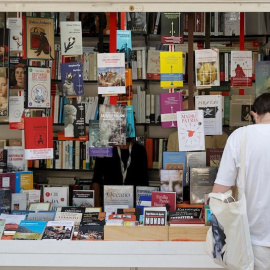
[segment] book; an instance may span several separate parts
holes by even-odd
[[[85,104],[83,103],[78,103],[80,104],[76,104],[72,105],[76,108],[77,113],[76,114],[76,119],[75,119],[73,124],[74,126],[74,137],[77,138],[83,136],[85,136],[86,132],[85,123]],[[66,126],[66,122],[68,122],[65,117],[65,128]],[[66,105],[67,106],[66,104],[64,107],[64,109]]]
[[[74,223],[74,233],[77,234],[79,229],[79,225],[80,225],[82,219],[83,213],[73,212],[58,212],[57,210],[54,221],[62,221],[64,220],[69,221],[73,221]]]
[[[62,221],[48,221],[42,237],[42,240],[60,240],[64,241],[71,240],[73,235],[74,227],[74,221],[60,220]]]
[[[176,211],[171,211],[169,214],[169,220],[172,221],[170,220],[188,219],[195,219],[203,217],[202,208],[190,207],[181,207],[183,206],[176,208]]]
[[[30,203],[39,203],[40,201],[41,194],[41,190],[35,189],[27,190],[23,189],[22,192],[27,194],[27,199],[28,207]]]
[[[127,30],[129,30],[133,33],[131,34],[140,35],[147,34],[147,30],[148,26],[147,21],[147,13],[145,12],[127,12],[126,15]]]
[[[29,205],[28,210],[33,211],[50,211],[52,207],[52,203],[50,202],[30,202]]]
[[[24,110],[24,97],[22,96],[10,96],[9,99],[9,128],[12,129],[22,129],[24,128],[24,124],[22,118]]]
[[[68,206],[69,202],[69,187],[61,186],[63,187],[44,187],[43,193],[44,201],[45,202],[49,202],[52,204],[52,208],[53,210],[57,208],[55,207],[62,206]]]
[[[4,67],[6,68],[8,67],[9,57],[9,44],[10,30],[4,27],[0,29],[0,38],[1,50],[0,63],[0,67]]]
[[[206,151],[206,166],[215,167],[219,167],[223,152],[224,149],[222,148],[207,148]]]
[[[203,111],[201,110],[191,110],[189,111],[181,111],[177,112],[178,134],[179,146],[179,150],[182,151],[190,151],[205,150],[204,124],[203,115]]]
[[[11,203],[12,193],[11,189],[1,188],[0,189],[0,213],[9,214],[11,211]]]
[[[11,91],[15,90],[20,91],[22,91],[26,89],[26,79],[27,75],[26,74],[26,70],[27,60],[23,59],[22,57],[16,56],[10,56],[9,59],[9,87]]]
[[[23,40],[22,33],[22,19],[21,17],[17,18],[13,18],[9,17],[11,18],[7,18],[7,27],[10,31],[9,44],[10,48],[10,52],[22,52],[23,50],[23,45],[22,38]]]
[[[269,93],[270,87],[270,75],[269,77],[270,71],[270,62],[268,61],[256,61],[255,64],[255,81],[256,93],[256,97],[257,97],[264,93]]]
[[[11,202],[11,210],[27,210],[27,197],[25,193],[13,193],[11,199],[12,199]]]
[[[104,206],[107,205],[128,205],[129,208],[133,208],[134,202],[134,186],[125,185],[121,186],[117,185],[104,185]]]
[[[26,52],[27,58],[38,59],[55,59],[54,40],[54,19],[50,18],[38,18],[26,17],[26,46],[27,44]]]
[[[13,237],[13,240],[41,240],[43,234],[47,223],[46,221],[40,221],[26,220],[22,220],[19,225]]]
[[[128,68],[126,68],[125,71],[125,82],[126,92],[123,94],[118,94],[117,98],[118,102],[124,101],[122,102],[127,102],[133,99],[132,79],[132,69]]]
[[[15,184],[15,192],[18,193],[23,191],[21,190],[28,190],[33,189],[33,171],[26,171],[24,172],[15,172],[16,177]]]
[[[81,21],[61,21],[60,23],[61,33],[60,37],[61,47],[61,51],[62,55],[82,55],[83,51],[82,50],[82,32]]]
[[[0,173],[0,188],[3,189],[10,189],[12,193],[15,193],[16,187],[15,189],[16,183],[15,185],[16,179],[15,173]]]
[[[146,226],[166,226],[167,224],[167,211],[166,207],[146,207],[148,208],[144,208],[144,218],[143,225]]]
[[[205,222],[204,218],[180,218],[178,219],[174,219],[170,220],[170,226],[205,226]]]
[[[73,206],[86,207],[93,207],[94,205],[94,190],[73,190],[73,194],[72,203]]]
[[[53,221],[55,218],[56,212],[54,211],[37,211],[39,212],[30,213],[28,214],[26,219],[28,220],[37,221]]]
[[[10,146],[6,146],[5,149],[7,149],[7,172],[14,172],[21,171],[25,171],[25,159],[24,148],[22,147]],[[15,192],[14,190],[13,192]]]
[[[164,128],[170,128],[177,127],[177,121],[176,112],[178,111],[182,111],[183,109],[183,102],[182,93],[180,92],[177,92],[173,93],[160,93],[160,105],[161,123],[161,127]]]
[[[207,49],[195,50],[195,69],[196,85],[197,87],[204,86],[216,86],[220,85],[219,70],[219,50],[217,49],[211,48],[213,49]]]
[[[25,219],[26,215],[15,215],[3,214],[3,212],[0,216],[0,219],[5,219],[4,235],[14,235],[19,226],[20,222]]]
[[[220,95],[200,95],[195,97],[195,110],[203,110],[204,120],[204,131],[205,135],[221,135],[222,133],[222,119],[223,105],[222,96]]]
[[[166,208],[168,212],[173,211],[175,211],[176,207],[176,192],[166,191],[160,191],[156,192],[152,192],[151,201],[151,207],[166,207]]]
[[[124,53],[125,55],[125,61],[127,62],[127,66],[130,63],[131,59],[132,44],[131,37],[131,31],[129,30],[117,30],[117,42],[116,46],[117,48],[117,52]]]
[[[9,95],[8,84],[8,69],[5,67],[0,67],[0,75],[1,91],[1,95],[0,114],[0,122],[7,122],[8,120],[8,99]],[[0,66],[3,65],[4,62],[1,63],[1,61],[0,62]],[[1,36],[1,31],[0,34]],[[2,44],[1,42],[0,44]],[[0,58],[1,59],[1,55]]]
[[[2,237],[4,232],[5,220],[6,219],[0,219],[0,240]]]
[[[240,34],[240,13],[238,12],[223,12],[222,15],[223,15],[224,31],[224,35],[227,36],[239,36]]]
[[[76,240],[104,240],[104,224],[103,224],[96,222],[85,222],[82,224],[80,224],[79,229]]]
[[[159,191],[159,187],[155,187],[143,186],[136,186],[136,201],[138,201],[141,196],[149,196],[151,199],[151,193],[155,191]]]
[[[133,106],[126,106],[126,138],[134,138],[135,136],[135,126],[134,117]]]
[[[205,196],[212,191],[212,190],[218,169],[217,167],[203,167],[199,168],[190,168],[190,204],[204,204],[205,202]]]
[[[24,122],[25,126],[25,159],[29,160],[38,159],[53,159],[53,134],[52,129],[53,121],[52,117],[26,117]]]
[[[160,50],[148,50],[147,65],[147,79],[150,80],[160,80]]]

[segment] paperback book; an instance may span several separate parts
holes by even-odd
[[[268,61],[256,61],[255,64],[255,79],[256,93],[256,97],[257,97],[264,93],[269,93],[270,91],[270,62]]]
[[[136,201],[139,201],[140,197],[143,196],[147,196],[151,198],[151,196],[152,192],[157,191],[159,191],[159,187],[155,187],[143,186],[136,186]]]
[[[44,202],[48,202],[52,204],[52,208],[54,211],[57,207],[62,206],[68,206],[69,202],[69,188],[67,187],[44,187],[43,193],[44,201]]]
[[[22,31],[22,18],[13,18],[9,17],[11,18],[7,18],[7,28],[9,29],[10,33],[9,44],[10,48],[10,52],[22,52],[23,50],[23,43],[22,38],[23,40]]]
[[[157,192],[152,192],[151,203],[151,207],[166,207],[166,208],[168,212],[177,210],[176,209],[176,192],[166,191],[161,191]]]
[[[9,98],[8,100],[9,95],[8,84],[8,69],[5,67],[0,67],[0,76],[1,90],[2,94],[1,98],[0,111],[0,122],[7,122],[8,120],[8,104]],[[3,60],[2,63],[0,60],[0,66],[3,64]],[[1,31],[0,34],[1,36]],[[1,55],[0,58],[1,60]]]
[[[148,208],[144,208],[144,220],[143,225],[146,226],[166,226],[167,224],[167,211],[166,207],[146,207]]]
[[[0,56],[0,67],[3,67],[8,68],[9,60],[9,42],[10,30],[4,27],[2,28],[0,28],[0,44],[1,52],[3,52]]]
[[[18,228],[21,221],[25,219],[26,215],[17,215],[3,214],[3,212],[0,216],[0,219],[5,219],[4,235],[14,235]]]
[[[140,35],[147,34],[147,13],[145,12],[127,12],[126,15],[127,30],[129,30],[133,33],[131,34]]]
[[[72,203],[73,206],[82,207],[93,207],[94,205],[94,190],[73,190],[73,194]]]
[[[29,190],[33,189],[33,171],[26,171],[24,172],[17,172],[15,173],[16,175],[15,192],[18,193],[22,192],[24,190]]]
[[[10,96],[9,99],[9,128],[12,129],[22,129],[24,128],[24,124],[22,121],[22,117],[24,110],[24,96]]]
[[[16,183],[15,185],[16,180],[16,176],[15,173],[9,172],[11,173],[0,173],[0,188],[3,189],[10,189],[12,193],[15,193],[16,187],[15,189]]]
[[[6,146],[5,149],[7,149],[7,172],[14,172],[21,171],[25,171],[25,151],[23,147],[17,146]],[[15,174],[14,175],[15,177]]]
[[[125,55],[125,61],[128,63],[130,63],[131,59],[132,43],[131,38],[131,31],[129,30],[117,30],[117,52],[126,54]]]
[[[10,214],[11,211],[11,207],[12,193],[11,189],[4,188],[0,188],[0,215],[1,213],[6,214]]]
[[[22,57],[16,56],[10,56],[9,59],[9,87],[11,91],[13,90],[22,91],[26,89],[26,79],[27,75],[26,74],[26,70],[27,60],[22,59]]]
[[[39,212],[29,213],[26,219],[28,220],[37,221],[53,221],[55,218],[56,212],[54,211],[37,211]]]
[[[82,222],[84,223],[80,224],[79,229],[76,240],[104,240],[104,224],[96,221],[92,222]]]
[[[13,193],[12,195],[11,206],[11,210],[27,210],[27,195],[24,193]]]
[[[44,233],[42,237],[42,240],[62,240],[64,241],[71,240],[73,236],[74,226],[74,221],[68,221],[63,220],[59,221],[51,221],[47,222],[47,224]]]
[[[160,80],[160,50],[148,50],[147,63],[147,79],[150,80]]]
[[[222,156],[224,149],[222,148],[207,148],[206,151],[206,166],[215,167],[219,167]]]
[[[2,237],[4,232],[5,220],[6,219],[0,219],[0,240]]]

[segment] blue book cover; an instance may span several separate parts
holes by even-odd
[[[255,79],[256,93],[256,97],[257,97],[264,93],[269,93],[270,91],[270,62],[268,61],[256,61],[255,64]]]
[[[125,53],[125,61],[130,62],[131,58],[132,45],[131,36],[131,31],[129,30],[117,30],[117,52]]]
[[[133,106],[127,106],[127,118],[126,133],[126,137],[129,138],[134,138],[135,136],[135,126],[134,121]]]
[[[165,170],[183,170],[183,186],[187,185],[186,184],[186,152],[182,151],[165,151],[163,152],[162,165],[162,169]]]
[[[61,77],[63,89],[63,93],[65,96],[69,96],[84,95],[83,74],[83,70],[82,63],[80,62],[71,62],[67,63],[61,63]]]

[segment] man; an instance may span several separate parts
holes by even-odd
[[[251,240],[255,259],[255,269],[270,269],[270,227],[269,229],[270,216],[265,213],[269,213],[270,198],[269,194],[270,190],[270,180],[269,182],[270,170],[269,162],[270,158],[270,144],[268,139],[270,132],[270,93],[265,93],[255,99],[251,113],[256,124],[247,126],[246,135],[246,144],[245,169],[246,173],[245,184],[245,192],[247,203],[247,211],[251,236]],[[213,189],[213,193],[224,193],[233,187],[236,179],[237,186],[241,189],[241,183],[240,174],[241,176],[240,159],[241,139],[243,128],[237,128],[229,137],[227,141]]]

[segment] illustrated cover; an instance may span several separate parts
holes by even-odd
[[[15,191],[17,193],[19,193],[23,191],[24,190],[29,190],[33,189],[33,171],[25,171],[23,172],[15,172],[16,176]]]
[[[126,106],[116,105],[107,105],[101,104],[99,107],[99,121],[100,135],[100,139],[101,145],[109,146],[118,145],[122,145],[126,144]]]
[[[143,186],[136,186],[136,201],[138,201],[141,196],[146,196],[151,197],[151,193],[155,191],[159,191],[159,187],[155,187]]]
[[[42,159],[53,159],[53,130],[52,125],[53,122],[52,117],[26,117],[24,121],[25,128],[25,159],[29,160]]]
[[[26,210],[27,208],[27,195],[24,193],[13,193],[12,195],[11,206],[11,210]]]
[[[121,186],[117,185],[104,185],[104,206],[107,205],[128,205],[129,208],[133,208],[134,200],[134,186],[124,185]]]
[[[148,25],[147,20],[147,13],[145,12],[127,12],[126,14],[126,18],[127,30],[131,30],[132,34],[138,35],[147,34],[147,29]]]
[[[8,99],[9,95],[8,84],[9,80],[8,79],[8,69],[6,68],[0,67],[0,82],[1,88],[0,107],[0,122],[7,122],[8,120]],[[1,36],[1,32],[0,34]]]
[[[73,194],[72,203],[73,206],[86,207],[93,207],[94,205],[94,190],[73,190]]]
[[[86,131],[85,124],[85,104],[83,103],[78,103],[80,104],[76,104],[72,105],[75,106],[77,112],[76,114],[76,118],[74,121],[74,137],[77,138],[81,136],[85,136]],[[65,129],[66,131],[66,126]],[[66,118],[65,119],[66,121]]]
[[[41,240],[43,234],[47,223],[46,221],[38,221],[26,220],[22,220],[20,223],[18,228],[16,232],[13,237],[13,240]]]
[[[98,88],[98,94],[126,94],[125,77],[125,53],[99,53],[97,56]]]
[[[196,86],[219,86],[220,84],[219,59],[219,50],[217,49],[211,48],[213,49],[207,49],[195,50],[195,69],[196,75],[195,73],[196,81]]]
[[[53,221],[55,218],[56,212],[54,211],[41,211],[39,212],[29,213],[26,219],[28,220],[37,221]]]
[[[66,206],[64,207],[57,207],[57,212],[65,212],[80,213],[84,214],[85,212],[85,207],[81,206]]]
[[[236,86],[234,87],[243,86],[252,86],[252,51],[231,51],[231,86]]]
[[[6,146],[5,149],[7,149],[7,172],[14,172],[21,171],[25,171],[25,159],[24,148],[20,146]]]
[[[178,134],[179,143],[179,147],[180,151],[192,151],[205,150],[204,124],[203,114],[203,110],[192,110],[188,111],[183,111],[177,112]]]
[[[255,79],[256,93],[256,97],[257,97],[264,93],[269,93],[270,91],[270,62],[268,61],[256,61],[255,64]]]
[[[160,80],[160,50],[148,50],[147,63],[147,79],[150,80]]]
[[[5,220],[6,219],[0,219],[0,239],[1,239],[4,232]]]
[[[26,43],[27,47],[26,50],[27,58],[34,59],[55,59],[54,40],[54,19],[48,18],[40,18],[26,17]]]
[[[104,224],[101,224],[97,222],[85,222],[79,226],[79,231],[76,240],[104,240]]]
[[[10,56],[9,61],[9,86],[10,90],[15,90],[22,91],[26,89],[26,77],[27,79],[26,70],[27,61],[26,59],[22,59],[22,57],[16,56]]]
[[[179,12],[161,12],[161,17],[160,15],[161,23],[161,43],[164,44],[179,44],[184,43],[183,28],[182,16],[184,16]]]
[[[163,192],[172,192],[176,193],[176,203],[179,204],[183,202],[183,170],[179,170],[173,169],[167,170],[161,169],[160,172],[160,191]],[[152,194],[152,201],[153,199],[153,192]]]
[[[7,28],[8,28],[10,32],[9,47],[10,52],[22,52],[23,50],[23,41],[22,33],[23,35],[22,26],[22,18],[14,18],[10,17],[12,18],[7,18]]]
[[[52,203],[50,202],[31,202],[29,203],[29,207],[28,209],[32,211],[50,211],[51,209]]]
[[[130,63],[131,59],[132,43],[131,38],[131,31],[129,30],[117,30],[117,45],[116,43],[117,48],[117,52],[124,53],[125,55],[125,61],[128,63]]]
[[[13,192],[11,193],[15,193],[15,180],[16,178],[15,173],[11,172],[7,173],[0,173],[0,188],[3,189],[9,189]]]
[[[22,122],[22,116],[24,112],[24,96],[10,96],[9,99],[9,128],[12,129],[23,129],[24,127],[24,122]]]
[[[205,200],[205,195],[211,192],[215,181],[218,169],[217,167],[203,167],[199,168],[190,168],[190,204],[204,204]]]
[[[128,70],[126,67],[125,72],[125,78],[126,92],[123,94],[118,94],[117,96],[117,100],[120,101],[126,102],[132,100],[133,100],[133,96],[132,83],[132,69],[129,68]]]
[[[126,123],[127,121],[126,126],[126,138],[135,138],[135,128],[134,117],[133,106],[126,106]]]
[[[203,111],[204,119],[204,131],[205,135],[222,135],[222,129],[223,103],[222,96],[220,95],[200,95],[195,97],[195,110],[201,110]]]
[[[7,170],[7,149],[0,148],[0,172],[6,172]]]
[[[60,24],[61,32],[60,36],[61,44],[61,54],[64,55],[82,55],[83,52],[82,47],[82,32],[81,21],[61,21]]]
[[[40,202],[41,190],[35,189],[28,189],[30,190],[21,189],[22,192],[27,194],[28,206],[30,203],[34,203],[34,202],[38,203]],[[28,180],[28,176],[27,179]],[[28,183],[28,181],[26,182]]]
[[[35,211],[27,210],[12,210],[10,214],[13,215],[25,215],[26,216],[26,220],[28,216],[30,213],[35,213]]]
[[[206,165],[206,152],[186,152],[186,166],[187,168],[192,167],[205,167]]]
[[[61,221],[65,220],[70,221],[74,221],[74,233],[78,233],[79,226],[81,222],[83,214],[82,213],[72,212],[56,212],[55,219],[53,220],[57,221]]]
[[[44,187],[44,188],[43,192],[44,202],[50,202],[52,205],[52,209],[54,210],[57,208],[55,207],[64,206],[68,206],[69,204],[69,188],[67,187]],[[30,207],[29,208],[30,210]]]
[[[25,219],[26,215],[17,215],[3,214],[3,212],[0,216],[0,219],[5,219],[4,235],[14,235],[19,226],[20,222]]]
[[[50,68],[36,67],[28,67],[27,70],[28,81],[27,92],[27,96],[26,94],[27,101],[26,103],[28,108],[50,108],[51,106],[51,77]]]
[[[10,214],[11,210],[11,199],[12,193],[11,189],[1,187],[0,190],[0,214],[2,213],[6,214]]]
[[[61,240],[63,241],[72,240],[73,233],[74,229],[74,221],[60,220],[62,221],[48,221],[43,235],[42,238],[42,240]]]
[[[225,148],[207,148],[206,151],[206,166],[215,167],[219,167],[222,156],[224,149]]]
[[[182,52],[160,52],[160,86],[165,88],[169,88],[182,87],[183,85],[183,63]]]
[[[63,90],[63,92],[65,96],[69,96],[84,95],[83,73],[83,67],[81,62],[70,62],[68,63],[61,63],[61,78]]]
[[[166,226],[167,224],[167,211],[166,207],[145,207],[143,212],[144,220],[143,225],[146,226]]]
[[[177,127],[177,121],[176,112],[178,111],[182,111],[183,109],[183,102],[182,93],[180,92],[177,92],[173,93],[160,93],[160,103],[161,123],[161,127],[164,128],[172,128]]]
[[[251,111],[251,107],[253,104],[255,99],[254,95],[233,95],[231,96],[230,105],[230,118],[229,125],[233,127],[234,126],[245,126],[251,124],[252,124],[252,118],[250,113]]]
[[[224,35],[227,36],[239,36],[240,34],[240,13],[238,12],[224,12],[223,15],[224,31]]]
[[[0,60],[0,67],[8,67],[9,59],[9,42],[10,30],[6,28],[0,28],[0,47],[1,51]]]

